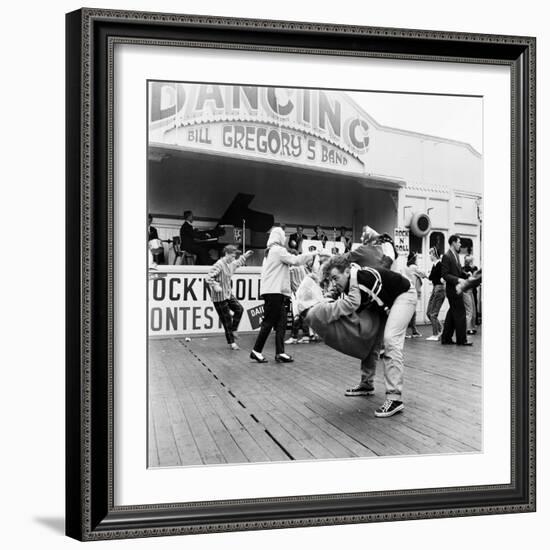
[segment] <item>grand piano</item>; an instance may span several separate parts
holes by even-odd
[[[219,220],[216,226],[211,229],[197,231],[197,242],[201,244],[206,248],[216,250],[219,256],[224,246],[228,244],[242,244],[242,238],[236,237],[236,233],[242,235],[243,225],[247,235],[245,245],[247,249],[253,247],[265,247],[267,240],[267,232],[274,226],[274,215],[254,210],[248,207],[256,195],[242,193],[238,193],[233,199]]]
[[[273,215],[251,209],[249,205],[255,197],[252,194],[238,193],[234,198],[218,222],[217,226],[213,230],[215,236],[218,232],[220,237],[225,234],[223,230],[228,226],[242,227],[243,225],[252,232],[262,233],[265,234],[273,227],[274,221]]]

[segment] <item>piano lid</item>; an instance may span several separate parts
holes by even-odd
[[[228,207],[218,222],[218,226],[227,225],[242,226],[244,220],[246,227],[252,231],[261,232],[268,232],[274,224],[274,215],[250,209],[248,206],[256,195],[242,193],[238,193]]]

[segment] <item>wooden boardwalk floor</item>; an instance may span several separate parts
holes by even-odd
[[[253,363],[248,357],[255,335],[241,335],[239,342],[242,351],[230,351],[223,336],[196,338],[187,343],[184,338],[151,339],[149,343],[149,412],[148,427],[149,467],[163,467],[211,464],[346,458],[354,457],[481,452],[482,430],[481,385],[482,375],[480,335],[473,337],[474,347],[442,346],[422,339],[406,340],[405,352],[404,412],[387,419],[374,418],[374,410],[385,400],[381,364],[378,369],[374,397],[345,397],[344,390],[359,381],[359,361],[340,354],[321,343],[286,346],[296,361],[290,364],[277,364],[273,359],[273,336],[269,340],[263,354],[271,360],[266,364]],[[428,336],[428,326],[422,331]]]

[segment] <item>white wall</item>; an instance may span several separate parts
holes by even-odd
[[[377,131],[372,139],[372,146],[369,151],[370,169],[373,173],[404,180],[408,183],[428,186],[433,185],[466,191],[480,192],[482,183],[482,172],[483,166],[481,156],[465,145],[447,142],[431,138],[389,131]]]
[[[5,549],[28,548],[44,550],[79,547],[77,543],[62,536],[64,505],[64,396],[64,312],[64,220],[64,12],[79,8],[80,1],[62,0],[54,4],[33,0],[23,3],[6,3],[3,8],[4,31],[0,34],[2,57],[3,154],[1,196],[6,250],[1,277],[2,331],[2,387],[0,406],[2,425],[1,479],[2,537]],[[482,548],[517,549],[546,540],[550,504],[547,469],[550,437],[548,433],[549,408],[547,399],[539,400],[539,513],[533,514],[481,517],[200,536],[183,538],[98,543],[106,548],[166,548],[207,549],[233,547],[245,550],[263,548],[348,548],[467,549]],[[345,0],[334,3],[283,1],[269,3],[216,0],[157,1],[133,0],[89,1],[88,6],[303,20],[340,23],[538,36],[538,98],[548,98],[550,69],[548,62],[550,49],[544,3],[536,0],[489,2],[470,0],[446,5],[434,0],[362,3]],[[539,242],[544,243],[550,227],[546,211],[550,198],[547,184],[550,174],[542,152],[548,150],[548,102],[539,101]],[[540,346],[538,388],[548,387],[549,348]],[[547,274],[550,268],[547,254],[539,255],[539,274]],[[549,329],[545,314],[540,314],[539,333],[544,339]],[[548,306],[546,285],[541,284],[540,313]],[[14,241],[26,252],[14,257],[10,251]]]

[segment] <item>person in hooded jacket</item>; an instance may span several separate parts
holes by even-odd
[[[249,357],[259,363],[267,362],[262,353],[266,341],[272,329],[275,329],[275,346],[276,350],[275,361],[285,363],[292,362],[293,358],[285,353],[284,342],[286,323],[286,303],[291,295],[290,274],[290,266],[303,265],[314,258],[315,254],[310,253],[297,255],[290,253],[285,246],[285,232],[281,227],[276,227],[271,230],[268,240],[266,252],[262,267],[260,289],[260,295],[264,301],[264,314],[259,333]]]

